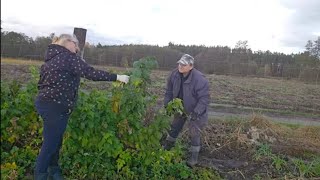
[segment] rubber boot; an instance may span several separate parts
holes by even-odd
[[[169,135],[167,135],[167,137],[163,145],[163,149],[165,150],[169,150],[175,146],[176,138],[174,138]]]
[[[170,141],[166,140],[163,146],[164,151],[165,150],[169,150],[168,151],[172,149],[175,145],[175,142]]]
[[[187,162],[187,165],[191,167],[196,166],[194,165],[198,164],[198,157],[200,149],[200,146],[191,146],[190,150],[191,154],[191,155]]]
[[[47,180],[48,174],[49,173],[34,173],[34,180]]]
[[[49,175],[48,173],[49,177],[48,175],[48,180],[64,180],[62,173],[62,172],[59,166],[49,166],[48,171]]]

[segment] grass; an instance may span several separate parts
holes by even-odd
[[[254,156],[254,159],[257,160],[261,159],[261,157],[268,157],[266,158],[272,157],[272,152],[271,147],[267,144],[263,143],[259,145],[256,152]]]
[[[280,171],[286,168],[287,166],[287,162],[282,156],[278,155],[273,155],[272,158],[272,164],[277,171]]]
[[[3,63],[7,64],[22,65],[39,65],[39,66],[43,64],[43,61],[37,60],[30,60],[22,59],[6,58],[1,58],[1,64]]]
[[[320,175],[320,159],[318,158],[310,162],[305,162],[304,160],[300,159],[293,159],[292,161],[296,168],[296,171],[298,171],[300,177],[302,177],[302,178],[307,176],[310,177],[319,177]]]

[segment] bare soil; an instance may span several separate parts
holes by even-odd
[[[320,157],[320,126],[302,126],[295,128],[291,128],[287,126],[272,122],[258,115],[253,115],[249,118],[240,120],[228,120],[216,118],[212,119],[202,133],[202,148],[199,157],[199,163],[198,167],[210,168],[216,171],[225,179],[253,179],[258,176],[264,179],[282,178],[286,176],[290,179],[290,176],[299,177],[299,172],[295,171],[296,168],[291,161],[296,158],[302,158],[306,162],[311,160],[308,154],[312,154],[316,156]],[[273,163],[272,155],[257,156],[258,149],[261,144],[268,144],[271,153],[280,157],[287,162],[286,170],[276,170]],[[183,144],[188,144],[188,130],[185,128],[181,136]]]
[[[297,123],[309,125],[314,124],[319,126],[320,120],[320,85],[316,84],[308,84],[295,80],[273,79],[245,77],[240,77],[207,75],[210,82],[210,93],[211,97],[210,110],[210,114],[212,117],[235,116],[247,116],[254,113],[263,115],[272,120],[276,120],[291,123]],[[17,64],[6,61],[1,63],[1,81],[10,81],[15,80],[22,83],[26,82],[31,78],[31,74],[29,70],[30,64],[39,68],[41,63],[21,61],[25,63]],[[170,71],[152,71],[152,77],[153,83],[149,90],[153,94],[159,96],[158,105],[162,106],[162,98],[165,92],[166,79]],[[102,89],[106,90],[110,87],[110,83],[102,82],[95,82],[84,79],[81,88],[85,90],[98,89]],[[113,67],[95,67],[117,73],[123,73],[128,69]]]

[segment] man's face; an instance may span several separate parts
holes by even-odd
[[[178,69],[180,73],[185,74],[189,73],[190,71],[193,67],[193,65],[187,64],[188,65],[182,64],[179,63],[178,65]]]

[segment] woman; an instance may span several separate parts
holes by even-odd
[[[112,74],[105,71],[95,69],[89,65],[80,57],[76,54],[79,50],[77,37],[67,34],[63,34],[54,38],[52,44],[49,45],[46,53],[45,62],[41,67],[40,78],[38,85],[38,95],[36,99],[35,104],[37,111],[43,119],[43,143],[36,162],[35,173],[35,179],[38,180],[47,179],[48,176],[54,179],[63,179],[59,165],[58,166],[59,153],[62,143],[63,135],[65,131],[69,117],[73,109],[77,99],[77,94],[81,77],[95,81],[114,81],[118,80],[127,84],[129,80],[129,76],[123,75]]]

